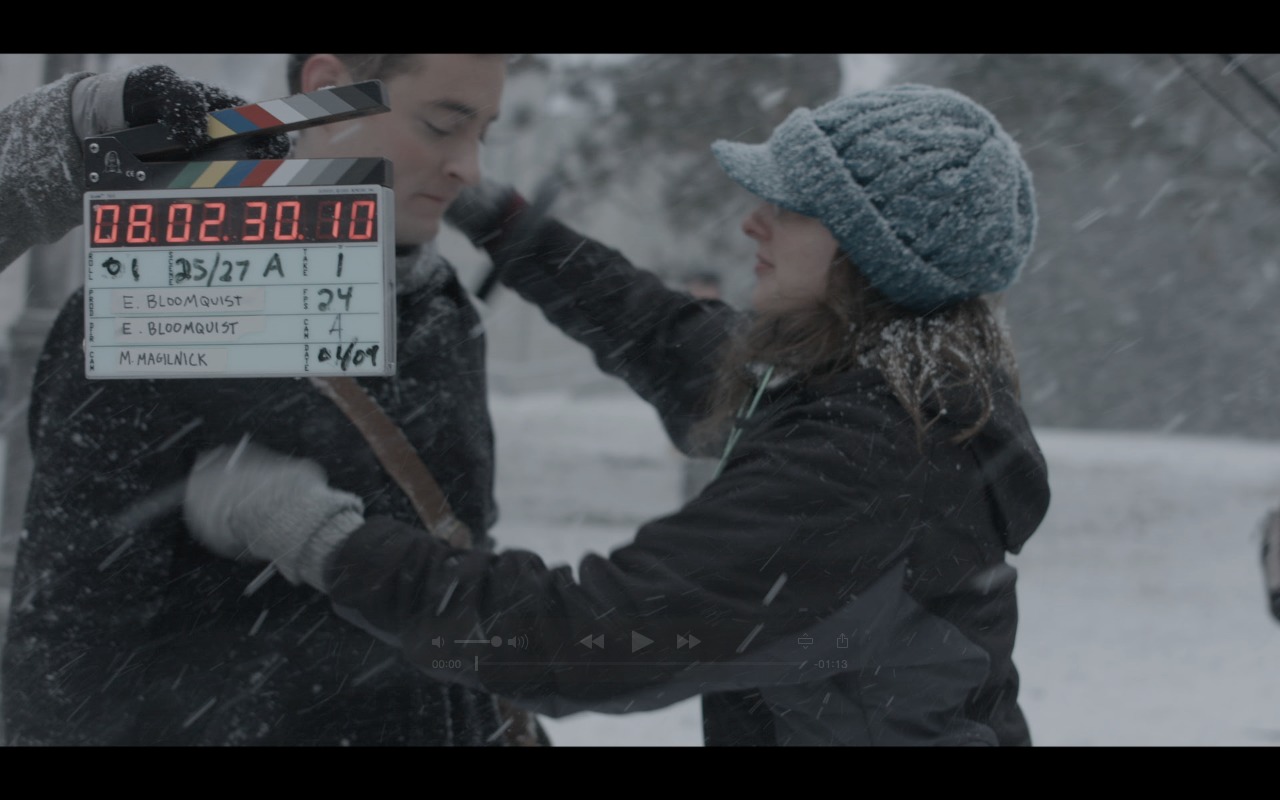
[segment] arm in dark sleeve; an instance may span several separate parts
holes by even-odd
[[[327,586],[338,613],[401,649],[412,662],[437,678],[484,688],[545,715],[560,716],[584,710],[613,713],[661,708],[697,694],[816,680],[825,676],[815,658],[821,647],[801,651],[795,638],[844,606],[850,595],[880,581],[903,550],[902,535],[859,522],[878,508],[872,476],[832,446],[823,427],[782,419],[770,434],[743,441],[721,479],[710,490],[675,513],[643,525],[633,540],[605,557],[589,554],[581,561],[576,578],[569,566],[550,568],[533,552],[510,550],[497,554],[459,551],[417,529],[383,518],[372,519],[352,534],[327,562]],[[870,603],[849,613],[879,613]],[[869,619],[849,624],[875,627]]]
[[[81,223],[84,166],[80,140],[73,129],[71,97],[75,86],[90,73],[76,73],[30,92],[0,111],[0,196],[5,199],[0,205],[0,270],[4,269],[33,245],[56,241]]]
[[[634,266],[620,253],[580,234],[552,218],[544,218],[514,246],[492,245],[489,250],[503,283],[537,306],[552,324],[591,350],[600,369],[627,382],[638,395],[655,407],[675,445],[688,452],[687,432],[691,424],[701,418],[719,354],[740,314],[721,301],[700,300],[686,293],[670,289],[654,274]]]
[[[149,638],[153,622],[163,611],[163,596],[173,576],[173,550],[187,538],[179,528],[180,488],[167,483],[184,475],[190,464],[181,462],[181,440],[197,425],[156,395],[151,381],[89,381],[84,378],[77,294],[55,325],[39,365],[30,414],[33,475],[15,569],[2,673],[5,728],[9,744],[104,745],[133,743],[146,692],[171,690],[170,682],[149,689],[140,682],[147,661],[156,656]]]

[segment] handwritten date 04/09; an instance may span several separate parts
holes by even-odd
[[[350,366],[361,366],[367,358],[371,367],[376,367],[380,346],[376,344],[356,350],[357,343],[353,342],[344,346],[340,344],[335,347],[336,352],[331,352],[328,347],[320,347],[318,354],[318,361],[323,362],[335,360],[344,372]]]

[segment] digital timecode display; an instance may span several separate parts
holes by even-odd
[[[351,194],[337,195],[301,194],[295,195],[231,196],[212,198],[93,199],[89,204],[89,240],[91,248],[171,247],[221,245],[277,245],[323,243],[368,243],[378,241],[379,209],[376,194]]]

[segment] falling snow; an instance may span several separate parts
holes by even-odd
[[[1280,660],[1280,625],[1267,614],[1259,556],[1259,523],[1266,509],[1280,501],[1280,444],[1176,435],[1084,432],[1049,429],[1037,433],[1048,462],[1053,497],[1047,519],[1019,556],[1013,557],[1021,609],[1015,660],[1023,680],[1020,698],[1035,744],[1051,746],[1280,746],[1280,686],[1274,667]],[[494,532],[501,545],[535,549],[550,564],[575,564],[584,551],[604,552],[627,541],[641,522],[676,508],[680,502],[682,458],[668,445],[653,410],[627,395],[547,393],[494,396],[502,520]],[[662,710],[619,717],[589,713],[544,722],[556,743],[581,746],[701,746],[700,710],[696,698]],[[997,583],[1014,576],[990,573],[974,579]]]
[[[1280,499],[1280,436],[1277,304],[1275,156],[1255,134],[1277,125],[1243,126],[1197,87],[1188,66],[1239,101],[1247,95],[1239,76],[1266,56],[1238,57],[1225,66],[1208,54],[1175,66],[1168,56],[896,56],[838,55],[840,92],[871,88],[905,77],[947,80],[1011,115],[1026,107],[1013,132],[1032,164],[1043,203],[1040,243],[1009,303],[1031,419],[1060,425],[1037,432],[1049,462],[1053,501],[1045,524],[1014,563],[1022,609],[1015,660],[1022,674],[1021,702],[1040,745],[1280,745],[1280,626],[1266,614],[1257,555],[1257,520]],[[639,523],[679,505],[682,463],[648,408],[618,393],[618,385],[518,299],[499,291],[489,305],[476,304],[484,323],[467,326],[442,348],[431,322],[406,336],[405,359],[428,359],[487,334],[499,458],[496,481],[502,517],[494,533],[500,545],[531,547],[553,564],[624,543]],[[750,278],[738,255],[671,233],[657,208],[662,186],[687,179],[685,161],[643,161],[645,180],[616,180],[613,196],[579,187],[563,208],[640,263],[673,264],[723,257],[731,295]],[[588,714],[547,722],[554,741],[571,745],[697,745],[702,741],[696,700],[661,711],[617,717]],[[518,135],[495,128],[494,138],[566,151],[569,131],[610,118],[621,99],[612,83],[588,83],[581,98],[512,80],[509,98],[546,97],[545,116],[556,124]],[[141,543],[122,533],[174,507],[174,487],[128,486],[133,502],[84,526],[108,544],[80,557],[105,576],[138,554]],[[101,56],[105,66],[164,60],[190,65],[200,76],[222,74],[235,92],[254,99],[281,95],[280,70],[271,56],[187,56]],[[247,616],[242,631],[251,638],[288,634],[295,646],[337,634],[299,610]],[[542,151],[489,147],[489,169],[530,189],[553,160]],[[170,429],[150,428],[152,408],[127,409],[147,437],[140,448],[157,456],[206,435],[202,417]],[[226,710],[202,685],[207,663],[179,669],[171,688],[197,698],[178,722],[186,729]],[[424,424],[466,395],[445,389],[424,400],[409,381],[387,401],[400,407],[406,422]],[[20,266],[0,275],[0,352],[32,289]],[[474,286],[486,264],[449,230],[440,239],[465,286]],[[553,82],[573,69],[626,67],[636,55],[563,55],[550,74]],[[2,55],[7,105],[13,75],[27,88],[38,82],[37,55]],[[44,425],[100,422],[100,387]],[[5,394],[0,382],[0,442],[26,421],[27,400]],[[447,277],[428,259],[399,265],[402,289]],[[242,573],[242,595],[270,592],[280,581],[271,567]],[[245,687],[269,693],[284,661],[262,661]],[[26,135],[0,144],[0,165],[19,152],[41,154],[44,142]],[[1047,92],[1033,82],[1057,74],[1091,80],[1093,95],[1059,83]],[[376,681],[387,662],[374,658],[351,670],[352,681]],[[338,681],[305,686],[318,705],[332,700],[345,686]],[[768,85],[752,95],[762,110],[778,110],[785,93]],[[733,230],[738,221],[727,205],[707,212],[717,227]],[[23,609],[52,575],[44,571],[12,604]],[[103,685],[126,676],[133,653],[120,653]],[[76,432],[72,441],[87,454],[100,452],[98,437]],[[116,470],[132,453],[114,448],[101,454]],[[1259,121],[1268,107],[1259,102],[1242,108]],[[424,317],[439,320],[447,306],[434,301]],[[44,206],[13,203],[42,221]],[[1187,430],[1227,434],[1220,439],[1177,434]],[[506,389],[550,388],[548,393],[505,394]],[[1012,576],[990,573],[974,579],[999,582]],[[48,189],[38,175],[26,188]],[[14,240],[0,235],[0,254]]]

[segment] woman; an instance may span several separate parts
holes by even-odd
[[[414,662],[438,678],[487,688],[542,714],[641,711],[703,695],[707,744],[1026,745],[1031,737],[1017,702],[1018,676],[1011,658],[1017,621],[1015,575],[1004,554],[1018,552],[1048,510],[1046,466],[1018,402],[1013,354],[986,296],[1012,284],[1031,248],[1036,221],[1030,175],[1014,144],[987,110],[949,89],[906,85],[842,97],[814,110],[796,109],[761,146],[717,141],[712,150],[728,174],[763,201],[742,224],[757,248],[751,313],[667,289],[656,277],[553,220],[518,214],[521,198],[509,190],[478,195],[452,221],[492,253],[504,281],[593,351],[601,368],[624,379],[658,410],[673,440],[691,454],[716,446],[718,477],[680,510],[641,526],[633,541],[605,556],[587,555],[578,568],[547,568],[533,552],[466,553],[403,523],[362,515],[362,499],[329,488],[318,466],[248,446],[214,453],[191,477],[186,514],[201,540],[222,554],[271,560],[289,579],[326,591],[340,614],[403,648]]]

